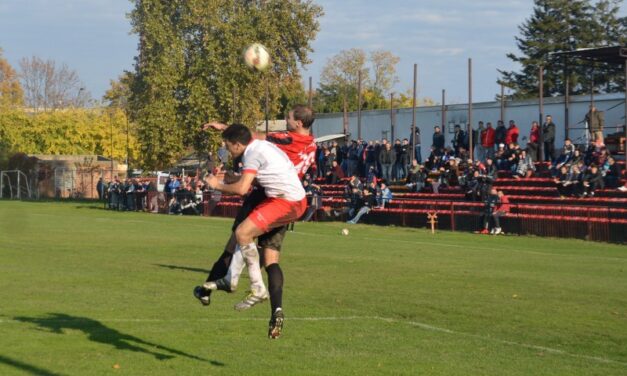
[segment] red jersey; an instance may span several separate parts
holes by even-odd
[[[500,204],[497,208],[496,210],[499,211],[507,213],[511,212],[510,211],[510,203],[508,198],[504,195],[500,198]]]
[[[266,140],[274,144],[285,153],[296,168],[299,177],[301,180],[315,160],[316,146],[312,135],[303,135],[295,132],[287,131],[283,131],[279,132],[274,132],[270,133],[266,136]]]

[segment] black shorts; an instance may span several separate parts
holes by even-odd
[[[255,208],[257,206],[263,202],[267,197],[263,188],[255,187],[248,196],[246,196],[242,205],[237,214],[232,227],[232,232],[234,232],[237,228],[252,212]],[[287,226],[284,226],[272,229],[268,232],[258,237],[258,245],[261,249],[270,248],[280,252],[285,234],[287,230]]]

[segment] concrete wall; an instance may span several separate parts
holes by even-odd
[[[539,107],[538,100],[506,102],[504,119],[506,127],[509,120],[514,120],[520,129],[519,143],[524,147],[530,132],[531,122],[539,119]],[[595,102],[598,109],[605,112],[605,135],[619,131],[624,123],[624,95],[620,94],[596,95]],[[362,139],[367,140],[374,140],[386,137],[391,140],[390,110],[377,110],[375,111],[362,111]],[[441,106],[416,108],[416,124],[420,129],[422,137],[422,149],[423,159],[428,156],[433,134],[433,126],[441,124]],[[584,132],[583,128],[583,119],[589,108],[590,96],[571,97],[569,120],[570,128],[570,138],[577,143],[582,143]],[[556,128],[556,148],[560,148],[565,137],[565,109],[563,97],[545,98],[544,113],[552,115]],[[332,134],[343,133],[343,116],[340,112],[332,114],[319,114],[313,126],[316,137]],[[476,130],[478,121],[491,122],[495,128],[500,116],[500,102],[486,102],[473,104],[472,123]],[[466,124],[468,117],[468,104],[447,105],[447,120],[448,126],[445,131],[446,145],[449,146],[453,133],[453,124]],[[411,133],[412,115],[412,108],[395,109],[396,123],[394,138],[409,138]],[[352,111],[349,115],[349,130],[352,139],[357,139],[357,113]]]

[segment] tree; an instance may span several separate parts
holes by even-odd
[[[150,168],[167,167],[187,149],[193,147],[201,154],[218,143],[218,135],[199,132],[200,125],[210,119],[219,119],[227,122],[235,120],[251,125],[262,119],[266,84],[269,89],[271,101],[270,108],[272,118],[280,111],[280,87],[285,80],[299,80],[298,64],[306,64],[313,40],[319,28],[318,19],[322,13],[321,8],[309,1],[285,0],[248,1],[232,0],[211,1],[205,0],[176,0],[165,2],[158,0],[135,0],[135,7],[131,14],[133,29],[139,36],[140,43],[131,87],[130,112],[138,127],[138,135],[143,146],[144,166]],[[274,64],[268,71],[261,73],[247,68],[240,57],[243,49],[252,42],[260,42],[269,49]]]
[[[544,76],[544,96],[564,95],[566,87],[566,79],[568,78],[571,91],[574,95],[590,92],[592,65],[583,61],[569,62],[565,58],[551,54],[558,51],[566,51],[603,45],[619,43],[619,36],[624,37],[624,30],[617,26],[623,21],[616,19],[616,12],[612,5],[617,6],[617,1],[602,1],[594,8],[588,0],[536,0],[532,16],[519,27],[521,36],[515,38],[521,55],[509,53],[507,57],[523,66],[521,71],[501,71],[501,82],[514,91],[513,97],[521,98],[536,97],[538,88],[538,71],[540,66],[545,67]],[[609,83],[616,80],[615,76],[596,76],[594,82],[596,88],[613,88]],[[603,35],[609,27],[613,32]]]
[[[110,88],[105,93],[102,98],[105,104],[109,107],[119,108],[128,113],[129,109],[129,102],[131,94],[131,89],[133,77],[132,73],[125,71],[117,80],[110,80]]]
[[[65,64],[58,66],[56,62],[50,59],[45,61],[38,57],[34,56],[30,58],[23,58],[20,62],[22,86],[24,88],[27,106],[31,107],[36,111],[42,110],[46,111],[55,109],[73,107],[84,107],[90,98],[89,92],[85,90],[84,86],[76,71],[71,69]]]
[[[317,89],[315,107],[318,112],[338,112],[343,111],[345,99],[348,109],[352,111],[358,108],[358,77],[360,71],[362,76],[362,104],[361,108],[365,110],[387,108],[388,106],[387,94],[398,80],[396,73],[396,64],[401,60],[389,51],[379,50],[371,52],[368,56],[364,50],[355,48],[348,50],[343,50],[328,60],[322,70],[319,88]]]
[[[378,50],[370,52],[370,61],[372,66],[373,78],[371,87],[373,91],[381,93],[381,94],[388,93],[398,81],[398,77],[396,75],[396,66],[399,62],[400,58],[392,54],[391,52],[383,50]]]
[[[0,51],[0,108],[15,106],[19,106],[23,104],[23,91],[16,72],[3,56],[1,48]]]

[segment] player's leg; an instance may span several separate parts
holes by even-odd
[[[284,320],[284,314],[282,306],[282,297],[284,278],[282,270],[279,264],[281,246],[288,227],[284,226],[263,235],[259,240],[259,244],[263,247],[264,257],[264,264],[268,278],[268,287],[270,296],[271,310],[271,317],[269,323],[268,337],[272,339],[279,338],[281,334]]]

